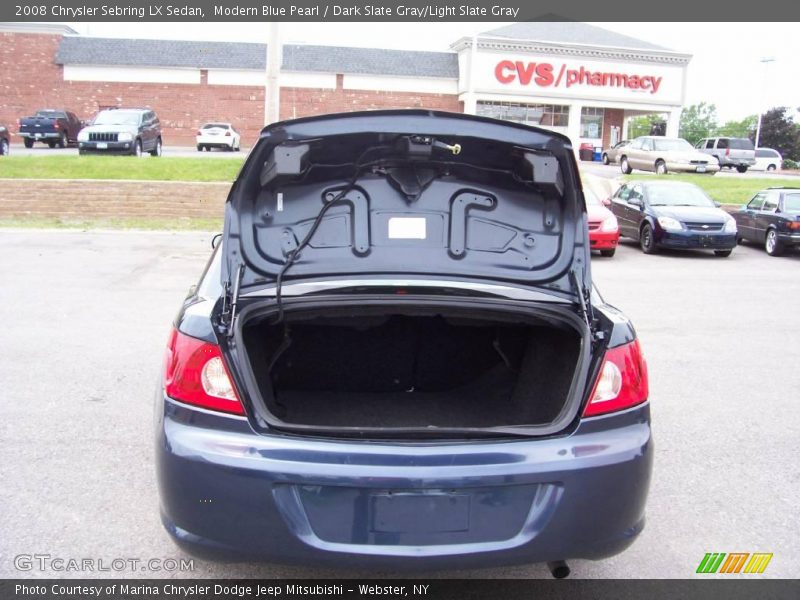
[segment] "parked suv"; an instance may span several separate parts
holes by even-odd
[[[105,109],[98,113],[90,125],[81,130],[78,136],[79,154],[98,153],[113,153],[139,156],[148,151],[152,156],[162,156],[162,134],[160,122],[154,111],[147,109]]]
[[[608,558],[629,546],[642,529],[652,460],[647,370],[634,329],[628,319],[593,292],[586,207],[570,139],[556,132],[474,116],[422,110],[398,110],[311,117],[272,124],[265,128],[228,194],[223,235],[200,281],[179,312],[170,335],[156,405],[157,465],[163,524],[176,541],[190,550],[303,564],[405,566],[429,569],[549,561],[554,576],[566,576],[566,558]]]
[[[701,139],[695,146],[700,152],[713,156],[716,158],[721,168],[727,167],[736,169],[739,173],[744,173],[752,166],[756,164],[755,155],[755,149],[752,141],[746,138],[722,137]]]

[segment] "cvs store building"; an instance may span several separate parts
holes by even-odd
[[[686,71],[691,56],[666,49],[653,44],[582,23],[518,23],[493,30],[472,38],[461,38],[450,47],[459,55],[459,100],[463,102],[465,112],[544,127],[568,135],[576,149],[588,142],[596,148],[609,146],[628,138],[627,123],[630,117],[651,114],[665,115],[667,136],[677,137],[681,109],[684,102]]]
[[[279,112],[281,120],[326,113],[376,109],[419,108],[472,113],[544,127],[567,134],[577,150],[583,142],[599,148],[627,138],[627,118],[645,114],[664,114],[668,135],[676,136],[684,97],[686,68],[691,57],[592,25],[576,22],[512,24],[454,42],[449,51],[439,52],[284,43],[281,49]],[[43,107],[63,107],[88,120],[101,110],[113,107],[146,107],[156,111],[161,121],[165,144],[192,146],[197,128],[207,121],[231,122],[243,135],[243,147],[253,143],[265,121],[266,45],[254,43],[84,37],[68,27],[50,24],[0,23],[0,122],[13,123]]]

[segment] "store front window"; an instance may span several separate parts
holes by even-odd
[[[569,107],[564,105],[536,104],[486,101],[478,101],[476,109],[477,115],[542,127],[566,128],[568,124]]]
[[[584,107],[581,110],[580,137],[591,139],[601,139],[603,134],[603,130],[604,108]]]

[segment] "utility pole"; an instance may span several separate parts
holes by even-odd
[[[264,101],[264,121],[266,125],[276,122],[280,119],[280,87],[279,78],[282,59],[282,48],[279,35],[279,25],[276,21],[269,23],[269,31],[266,58],[266,75]]]
[[[765,89],[767,85],[768,79],[767,75],[768,73],[767,65],[770,63],[775,61],[775,59],[771,57],[766,57],[759,60],[763,65],[763,72],[764,82],[761,88],[761,100],[759,104],[759,110],[755,140],[755,148],[759,147],[764,102]]]

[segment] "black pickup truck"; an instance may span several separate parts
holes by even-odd
[[[74,113],[60,109],[44,109],[36,112],[34,116],[20,119],[19,128],[19,134],[23,139],[26,148],[31,148],[36,141],[46,142],[51,149],[56,146],[63,148],[72,143],[76,143],[78,134],[83,124]]]

